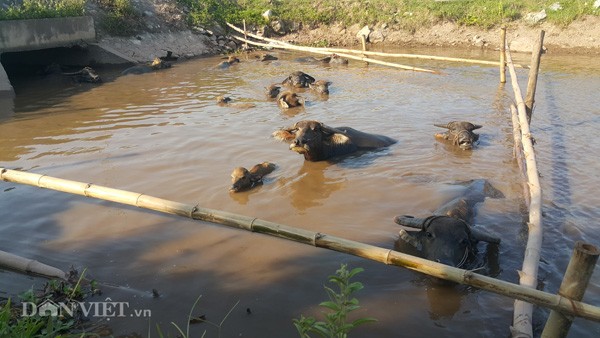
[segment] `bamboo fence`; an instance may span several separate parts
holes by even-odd
[[[0,179],[5,181],[24,184],[105,200],[199,220],[264,234],[318,247],[349,254],[390,265],[400,266],[435,277],[458,283],[470,285],[487,291],[532,303],[570,315],[574,315],[600,323],[600,308],[595,306],[556,295],[478,274],[472,271],[456,268],[399,252],[317,232],[296,228],[251,217],[167,200],[138,193],[42,175],[15,170],[0,168]]]
[[[515,99],[520,135],[520,142],[523,148],[522,156],[525,160],[525,170],[529,192],[529,196],[528,231],[528,238],[522,268],[519,274],[521,285],[535,289],[537,285],[537,278],[543,234],[541,214],[542,195],[534,149],[526,112],[526,107],[524,103],[509,48],[506,48],[506,57]],[[513,325],[511,329],[512,337],[524,338],[533,337],[532,320],[533,304],[517,299],[514,306]],[[515,144],[515,149],[518,153],[521,148]],[[513,105],[511,111],[516,111]]]
[[[361,50],[334,48],[312,47],[302,47],[302,49],[294,49],[325,55],[329,55],[333,53],[339,54],[340,53],[365,55],[366,56],[377,56],[393,58],[401,58],[418,59],[442,61],[468,63],[495,66],[502,66],[501,62],[482,60],[437,56],[402,53],[390,53]],[[268,38],[253,34],[241,29],[230,23],[227,23],[228,26],[237,32],[261,41],[265,41],[269,44],[258,45],[260,46],[270,48],[293,49],[288,47],[301,47],[282,41]],[[522,68],[527,68],[527,66],[515,64],[515,67]],[[361,60],[363,61],[370,62],[374,59]],[[344,55],[344,57],[348,57],[348,55]]]

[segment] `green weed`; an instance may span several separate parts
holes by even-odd
[[[350,282],[350,279],[360,272],[365,271],[361,268],[356,268],[348,271],[346,265],[342,264],[340,268],[336,271],[336,275],[329,276],[329,281],[337,286],[339,290],[336,291],[329,287],[324,286],[330,299],[319,304],[321,306],[326,308],[330,311],[325,314],[325,321],[318,321],[312,317],[305,317],[301,315],[300,319],[294,319],[293,322],[301,338],[310,338],[309,333],[315,333],[323,337],[334,338],[345,338],[351,330],[363,324],[377,321],[373,318],[360,318],[353,321],[348,321],[348,317],[349,313],[360,308],[358,300],[352,295],[363,288],[362,282]]]

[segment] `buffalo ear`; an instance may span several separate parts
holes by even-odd
[[[279,130],[274,132],[272,135],[274,138],[280,141],[287,142],[292,142],[295,138],[296,137],[295,133],[296,129],[292,127],[293,128],[288,128]]]
[[[474,130],[479,129],[483,127],[482,125],[473,124],[471,130],[471,131]]]
[[[403,241],[403,242],[408,244],[415,249],[419,251],[423,250],[422,249],[422,245],[420,241],[414,236],[410,234],[410,233],[403,229],[399,230],[399,240]]]

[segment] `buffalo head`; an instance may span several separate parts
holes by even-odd
[[[267,97],[272,99],[277,98],[280,93],[280,91],[281,87],[279,85],[273,84],[267,87],[266,88],[266,93]]]
[[[153,70],[157,70],[169,68],[171,67],[171,63],[163,61],[163,60],[159,58],[155,58],[150,64],[150,66]]]
[[[296,93],[289,91],[285,91],[280,93],[277,97],[277,101],[278,105],[282,108],[290,108],[302,106],[304,103],[304,99],[296,94]]]
[[[311,76],[300,71],[295,71],[282,81],[282,84],[287,86],[299,88],[305,88],[309,87],[309,84],[315,82],[315,79]]]
[[[476,125],[468,122],[462,121],[453,121],[446,124],[434,124],[435,126],[448,129],[448,131],[443,133],[439,133],[435,134],[435,137],[438,138],[451,141],[453,145],[458,145],[461,149],[465,150],[469,150],[473,148],[474,143],[478,141],[479,135],[474,133],[473,131],[482,127],[481,125]]]
[[[100,77],[95,71],[95,70],[90,67],[87,66],[82,69],[78,71],[74,72],[66,73],[62,73],[63,75],[68,76],[72,76],[75,81],[79,82],[85,82],[94,83],[101,82],[101,78]]]
[[[489,235],[477,229],[472,228],[468,223],[461,219],[448,216],[435,215],[425,218],[415,218],[411,216],[398,216],[393,220],[398,224],[409,227],[420,229],[420,231],[414,232],[408,232],[402,229],[399,234],[400,236],[399,241],[407,244],[413,249],[417,251],[418,255],[426,259],[455,267],[464,267],[467,262],[474,257],[477,252],[476,245],[478,241],[483,241],[491,243],[499,243],[500,239]]]
[[[359,149],[374,149],[389,146],[397,141],[386,136],[366,133],[347,127],[332,128],[318,121],[310,120],[304,120],[298,122],[291,127],[274,132],[273,136],[278,139],[290,143],[290,149],[300,154],[303,154],[305,159],[309,161],[321,161],[336,156],[345,155],[353,152]]]
[[[318,80],[314,82],[309,84],[310,89],[311,89],[320,94],[328,95],[329,93],[329,87],[332,83],[329,81],[322,80]]]
[[[263,162],[254,166],[249,170],[243,167],[238,167],[234,169],[231,175],[231,179],[232,185],[230,188],[230,192],[239,192],[251,189],[263,183],[262,179],[266,175],[272,172],[276,168],[275,164],[267,162]]]

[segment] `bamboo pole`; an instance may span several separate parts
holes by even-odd
[[[506,54],[506,27],[502,26],[504,27],[501,27],[501,31],[500,56],[500,82],[502,83],[506,83],[506,60],[505,62]]]
[[[507,61],[516,102],[521,133],[521,141],[523,145],[523,152],[525,157],[527,170],[527,182],[529,186],[530,198],[528,229],[529,231],[522,269],[519,273],[520,279],[520,285],[535,288],[537,284],[537,276],[539,264],[543,232],[542,230],[541,207],[542,202],[541,189],[533,145],[531,139],[531,135],[526,115],[525,103],[524,103],[509,48],[507,48],[506,53]],[[511,330],[513,337],[532,337],[532,329],[531,320],[533,309],[533,305],[516,299],[513,318],[513,326]]]
[[[435,74],[440,74],[440,72],[428,69],[421,68],[393,63],[362,57],[346,54],[341,53],[337,53],[338,56],[356,60],[363,61],[386,66],[408,70],[420,72],[425,72]],[[261,43],[248,40],[236,36],[232,36],[241,41],[260,46],[270,48],[276,48],[296,50],[303,51],[309,51],[313,53],[325,55],[329,55],[329,52],[315,51],[310,47],[297,46],[289,44],[274,45]]]
[[[366,52],[366,38],[365,36],[361,34],[360,37],[362,46],[363,54],[361,55],[365,58],[367,58],[367,56],[364,52]],[[370,63],[366,62],[366,66],[367,65]]]
[[[243,26],[244,38],[247,39],[247,37],[246,22],[244,18],[243,21]],[[248,50],[248,43],[245,43],[245,50]]]
[[[525,102],[526,108],[527,120],[530,124],[533,111],[534,100],[540,63],[541,56],[543,49],[543,44],[545,32],[544,30],[541,30],[535,48],[532,52],[531,61],[531,65],[529,73],[528,83]]]
[[[10,182],[25,184],[90,197],[103,199],[124,204],[228,226],[269,235],[365,258],[390,265],[400,266],[435,277],[472,286],[498,294],[534,303],[544,307],[590,320],[600,322],[600,308],[595,306],[548,293],[457,268],[452,267],[403,253],[317,232],[296,228],[251,217],[179,203],[142,194],[79,182],[66,180],[38,174],[0,168],[0,179]]]
[[[364,54],[368,56],[376,56],[389,57],[421,59],[441,61],[457,62],[488,65],[495,66],[499,66],[500,62],[482,60],[458,58],[425,55],[413,54],[390,53],[367,51],[363,51],[350,49],[334,48],[306,47],[306,51],[315,53],[320,52],[325,52],[317,54],[345,53],[356,54]],[[267,38],[254,34],[248,33],[249,36],[255,39],[272,43],[267,47],[275,47],[280,45],[295,46],[293,45],[279,40]],[[239,33],[243,33],[243,30],[229,23],[226,24]],[[518,68],[526,68],[527,66],[517,64],[513,65]]]
[[[4,251],[0,251],[0,268],[4,268],[27,274],[31,274],[48,278],[56,278],[64,280],[66,279],[66,273],[59,269],[39,262],[39,261],[15,255]]]
[[[577,242],[573,254],[569,263],[559,290],[559,294],[570,299],[579,301],[582,299],[600,254],[600,250],[595,246],[581,242]],[[566,337],[572,323],[573,318],[556,311],[552,311],[547,321],[541,336],[543,338],[553,338]]]
[[[512,103],[510,107],[513,127],[514,147],[514,155],[520,170],[520,174],[522,178],[523,188],[526,208],[529,210],[530,204],[530,194],[529,187],[527,183],[527,172],[525,160],[523,153],[523,148],[521,140],[521,131],[519,122],[518,117],[517,109]]]

